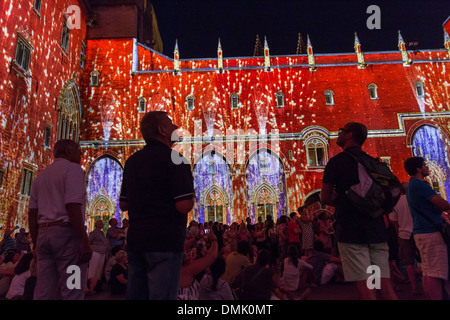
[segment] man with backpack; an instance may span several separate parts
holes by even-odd
[[[322,204],[330,205],[335,207],[335,234],[342,263],[345,281],[356,282],[356,287],[361,299],[376,299],[376,290],[373,290],[373,284],[377,285],[377,279],[380,285],[379,289],[384,299],[397,299],[390,279],[388,238],[389,234],[385,224],[383,214],[372,215],[368,214],[355,203],[350,196],[352,187],[360,183],[362,170],[358,164],[364,160],[378,161],[365,153],[361,148],[367,137],[367,129],[365,125],[357,122],[350,122],[339,130],[337,143],[344,151],[331,158],[326,165],[322,182],[321,195]],[[375,198],[374,194],[370,190],[369,194]]]

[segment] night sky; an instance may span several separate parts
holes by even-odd
[[[354,32],[357,32],[363,51],[390,51],[397,50],[398,29],[408,46],[409,42],[418,42],[418,46],[408,49],[443,49],[443,23],[450,15],[450,0],[370,0],[318,0],[312,1],[294,0],[152,0],[164,46],[164,54],[172,57],[176,38],[178,42],[181,59],[194,58],[216,58],[218,39],[220,38],[225,57],[236,57],[253,56],[257,33],[262,40],[267,37],[271,55],[287,55],[296,53],[298,33],[302,33],[306,41],[306,35],[309,34],[315,53],[326,53],[353,52]],[[365,13],[370,5],[377,5],[380,9],[380,29],[369,30],[366,23],[373,13]]]

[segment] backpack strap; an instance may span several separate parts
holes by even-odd
[[[363,151],[362,150],[362,155],[359,157],[356,156],[352,153],[347,150],[343,150],[343,153],[349,156],[355,160],[355,161],[360,162],[360,160],[362,157],[366,157],[374,159],[376,159],[370,156],[370,155]]]

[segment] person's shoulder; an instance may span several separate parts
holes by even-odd
[[[412,178],[411,178],[408,184],[408,187],[409,191],[415,193],[413,192],[417,191],[421,192],[425,190],[431,191],[429,190],[433,190],[431,186],[430,186],[428,182],[419,180],[420,179]]]
[[[74,162],[66,161],[68,162],[64,162],[64,165],[66,169],[67,167],[67,172],[69,172],[72,174],[79,174],[84,176],[84,172],[80,164]]]
[[[144,149],[140,149],[135,152],[131,155],[129,156],[125,163],[127,164],[132,163],[140,158],[144,155]]]
[[[343,151],[338,153],[329,159],[326,165],[326,169],[334,168],[334,167],[338,166],[342,163],[347,162],[350,158],[350,156],[344,153],[346,152]]]

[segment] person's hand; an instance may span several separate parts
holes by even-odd
[[[216,240],[217,240],[217,238],[215,234],[211,228],[209,232],[207,235],[209,241],[212,242]]]
[[[80,242],[80,263],[85,263],[89,262],[92,256],[92,249],[89,243],[89,241],[87,237],[86,238],[86,239]]]
[[[450,224],[450,218],[448,213],[447,212],[443,212],[442,215],[441,215],[444,220],[447,224]]]

